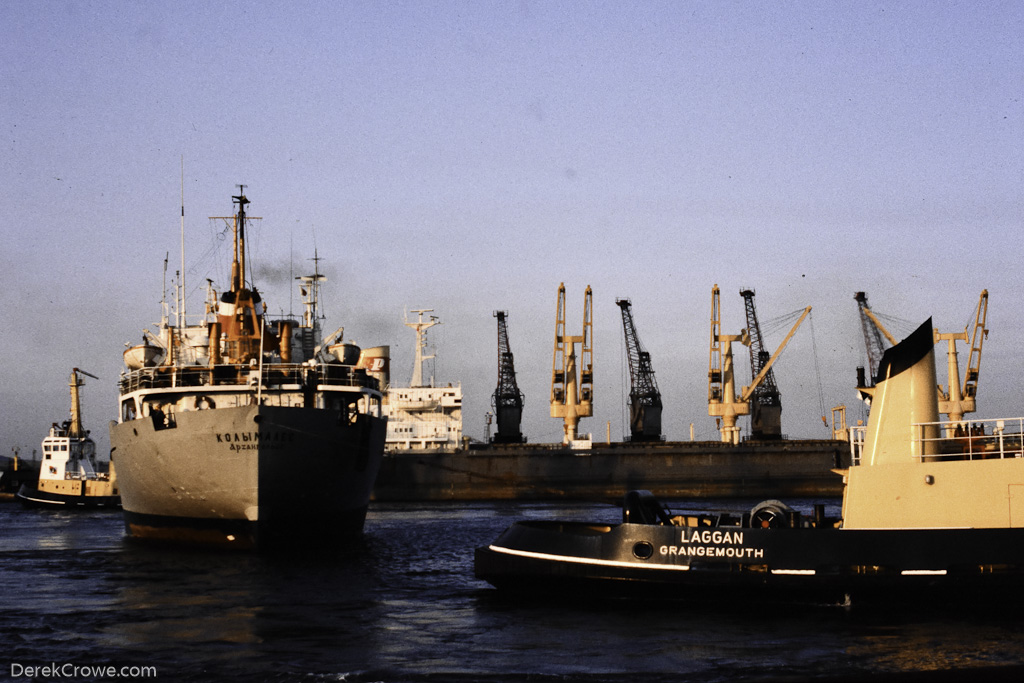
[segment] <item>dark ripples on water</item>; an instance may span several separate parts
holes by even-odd
[[[823,606],[756,608],[740,605],[532,603],[503,598],[472,576],[472,549],[491,540],[512,521],[526,517],[617,520],[619,509],[606,506],[495,503],[379,505],[370,513],[362,546],[336,558],[269,557],[153,548],[124,541],[120,514],[35,511],[0,504],[0,649],[0,678],[10,677],[14,666],[71,665],[155,666],[159,680],[201,681],[496,682],[516,680],[599,683],[619,680],[715,682],[741,680],[857,679],[868,674],[888,676],[969,668],[975,680],[1020,672],[1002,667],[1024,663],[1024,634],[1016,605],[994,614],[946,614],[939,597],[929,614]]]

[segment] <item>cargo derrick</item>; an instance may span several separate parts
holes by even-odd
[[[637,334],[631,313],[631,303],[629,299],[617,299],[616,303],[621,308],[630,373],[631,387],[629,396],[630,404],[630,441],[662,441],[661,426],[662,402],[648,352],[644,350]]]
[[[493,314],[497,319],[498,343],[498,385],[492,397],[492,408],[497,421],[497,434],[492,438],[492,443],[524,443],[525,439],[521,432],[521,420],[524,401],[524,397],[517,385],[515,373],[513,355],[510,349],[506,325],[507,311],[497,311]]]
[[[740,431],[736,424],[739,416],[750,414],[752,397],[757,387],[761,384],[804,319],[811,312],[811,307],[806,307],[775,353],[762,367],[759,373],[753,378],[750,386],[742,387],[740,394],[736,395],[733,365],[732,342],[739,342],[747,346],[751,343],[748,329],[743,329],[739,335],[726,335],[721,333],[719,288],[714,284],[712,291],[711,331],[709,349],[708,396],[708,414],[717,417],[722,442],[738,444]]]
[[[578,419],[593,415],[592,291],[589,285],[585,290],[583,333],[578,336],[565,335],[565,285],[561,283],[558,291],[550,405],[550,416],[564,419],[564,432],[563,443],[571,446],[588,447],[590,442],[590,435],[577,435]],[[580,372],[577,379],[576,344],[581,346]]]
[[[763,381],[755,389],[750,403],[751,425],[751,437],[758,440],[771,439],[781,439],[781,398],[774,376],[773,370],[768,370]],[[749,347],[751,362],[751,378],[758,376],[770,358],[770,354],[765,348],[759,325],[754,302],[755,291],[751,288],[745,288],[739,292],[745,301],[748,334],[750,341]]]
[[[971,341],[972,346],[969,356],[968,368],[966,372],[963,392],[965,397],[975,398],[977,392],[983,339],[987,338],[988,332],[986,327],[988,295],[987,290],[983,290],[979,298],[979,303],[976,311],[975,324]]]
[[[938,408],[940,413],[948,416],[950,423],[961,422],[966,413],[975,412],[982,346],[988,331],[985,327],[987,313],[988,291],[982,290],[975,312],[975,322],[973,332],[968,335],[968,327],[958,333],[940,333],[937,329],[933,330],[935,344],[941,341],[948,341],[947,361],[948,371],[948,383],[946,392],[940,384],[938,388]],[[956,341],[962,341],[971,343],[967,370],[961,383],[956,348]],[[950,431],[957,427],[950,425]]]

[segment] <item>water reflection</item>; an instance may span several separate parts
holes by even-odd
[[[278,680],[310,674],[313,680],[399,680],[479,675],[498,682],[537,672],[565,676],[568,681],[627,673],[648,680],[730,681],[739,678],[807,678],[862,674],[1007,666],[1024,662],[1024,634],[1012,605],[996,613],[946,608],[939,599],[927,612],[811,605],[757,606],[726,600],[700,605],[666,602],[533,602],[505,598],[472,577],[472,550],[494,539],[513,520],[527,518],[616,520],[621,513],[614,505],[497,504],[380,506],[369,515],[365,543],[350,553],[301,557],[199,552],[151,547],[125,541],[119,516],[64,516],[0,507],[0,527],[6,531],[0,558],[0,630],[11,661],[40,661],[58,652],[69,660],[156,664],[165,679]]]
[[[861,620],[845,652],[851,660],[868,664],[875,670],[884,672],[937,671],[961,669],[978,671],[992,667],[1013,667],[1019,671],[1024,658],[1024,641],[1019,633],[1020,622],[1018,618],[1008,615],[1001,610],[976,611],[955,617],[922,620],[908,615],[883,623],[880,616],[877,622],[865,623]],[[1011,671],[1004,668],[1003,673],[1008,675]]]

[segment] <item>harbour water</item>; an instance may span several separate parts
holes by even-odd
[[[1021,680],[1024,644],[1020,605],[946,610],[939,595],[931,607],[914,609],[824,605],[753,606],[713,600],[699,606],[676,603],[534,602],[505,598],[473,577],[473,549],[494,539],[512,521],[525,518],[618,520],[620,509],[606,504],[484,503],[376,504],[368,515],[365,540],[359,547],[335,556],[282,557],[150,547],[125,540],[120,513],[25,510],[14,504],[0,504],[0,680],[79,680],[147,679],[183,681],[459,681],[697,681],[862,680],[867,674],[895,680],[960,680],[966,668],[973,680]],[[810,510],[815,501],[800,501],[795,507]]]

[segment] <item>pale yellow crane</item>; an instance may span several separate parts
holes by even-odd
[[[739,431],[737,424],[738,417],[750,414],[750,401],[758,385],[762,382],[805,318],[811,312],[811,306],[806,307],[783,341],[749,386],[742,387],[740,395],[736,395],[733,365],[732,343],[737,342],[749,347],[750,341],[748,330],[744,329],[737,335],[721,334],[719,291],[717,284],[712,289],[711,331],[709,349],[708,402],[709,415],[718,418],[721,440],[727,443],[739,444]]]
[[[550,417],[564,419],[564,444],[572,445],[579,440],[578,429],[579,419],[593,415],[593,351],[592,328],[592,290],[588,284],[585,293],[583,329],[581,335],[565,335],[565,285],[561,283],[558,291],[550,405]],[[576,344],[580,345],[580,370],[577,377]]]

